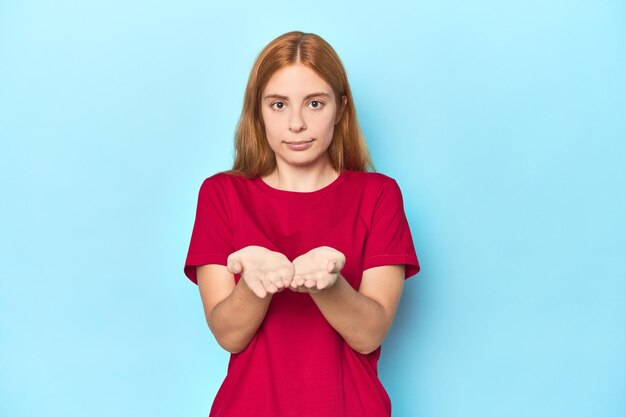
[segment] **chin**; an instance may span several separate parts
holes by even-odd
[[[315,163],[321,158],[319,156],[315,157],[311,157],[309,154],[309,156],[305,156],[297,158],[281,158],[285,163],[289,165],[301,167],[314,164]]]

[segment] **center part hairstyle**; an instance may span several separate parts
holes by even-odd
[[[317,73],[333,89],[339,113],[342,106],[342,96],[347,96],[347,103],[340,120],[334,127],[333,138],[327,152],[332,166],[339,174],[345,169],[357,171],[371,171],[375,170],[357,120],[354,104],[345,69],[339,57],[330,44],[316,34],[293,31],[282,35],[272,41],[261,51],[254,64],[249,77],[244,97],[243,109],[235,132],[235,159],[233,167],[228,173],[251,178],[270,174],[276,167],[275,155],[266,138],[265,127],[261,113],[262,94],[272,76],[279,70],[290,65],[299,64],[305,65]]]

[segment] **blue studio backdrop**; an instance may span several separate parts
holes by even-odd
[[[318,33],[334,46],[348,71],[359,118],[378,171],[398,180],[423,271],[407,281],[396,320],[383,346],[379,375],[390,393],[395,417],[623,417],[626,413],[626,2],[620,1],[421,1],[280,3],[275,2],[0,0],[0,255],[0,415],[8,417],[205,416],[227,369],[228,354],[220,349],[206,326],[198,290],[182,273],[201,180],[232,165],[234,132],[249,71],[256,56],[271,39],[292,29]]]

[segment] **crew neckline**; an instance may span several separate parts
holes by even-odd
[[[317,190],[306,192],[282,190],[273,187],[268,184],[259,176],[254,177],[254,181],[258,186],[261,189],[265,192],[272,195],[284,197],[310,197],[322,195],[332,190],[342,183],[349,174],[349,170],[345,169],[331,183]]]

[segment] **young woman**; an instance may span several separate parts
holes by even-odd
[[[392,323],[406,278],[416,274],[420,269],[405,213],[400,189],[394,179],[374,171],[359,126],[345,70],[333,48],[318,35],[292,31],[273,40],[258,56],[249,78],[236,135],[236,156],[233,169],[207,178],[200,187],[196,217],[184,272],[199,288],[207,322],[218,343],[231,354],[227,375],[214,401],[210,416],[239,417],[378,417],[391,415],[391,402],[376,373],[381,344]]]

